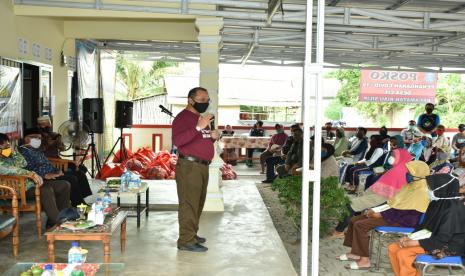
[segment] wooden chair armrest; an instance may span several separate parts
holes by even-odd
[[[18,218],[18,201],[17,194],[14,188],[10,187],[11,186],[0,185],[0,189],[8,190],[11,195],[12,195],[12,212],[13,216],[15,216],[17,220]]]
[[[68,169],[69,168],[69,164],[74,164],[74,165],[78,171],[79,165],[80,164],[76,161],[67,159],[55,158],[49,157],[48,160],[56,167],[58,167],[64,170],[64,171]]]

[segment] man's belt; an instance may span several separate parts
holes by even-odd
[[[184,159],[187,160],[201,164],[206,165],[208,166],[211,162],[212,161],[208,161],[200,159],[196,157],[183,155],[182,154],[178,154],[178,156],[180,159]]]

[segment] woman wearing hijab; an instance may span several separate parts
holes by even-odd
[[[432,162],[429,166],[431,170],[435,173],[448,173],[452,170],[453,166],[449,161],[449,148],[447,147],[443,147],[441,148],[437,148],[436,160]]]
[[[389,138],[390,144],[390,150],[389,154],[385,157],[381,172],[378,172],[375,168],[373,171],[374,173],[367,176],[365,183],[365,190],[372,186],[381,176],[382,174],[391,168],[392,168],[393,159],[392,155],[392,151],[398,148],[403,148],[405,147],[404,142],[402,136],[398,135],[396,135]]]
[[[347,171],[345,181],[349,183],[349,190],[355,190],[359,183],[359,175],[363,172],[368,171],[368,172],[372,171],[372,168],[382,165],[384,158],[382,158],[384,153],[383,146],[383,141],[382,136],[378,135],[372,135],[370,138],[370,147],[367,151],[364,158],[356,163],[347,167]]]
[[[407,165],[409,177],[412,181],[403,187],[394,197],[389,200],[387,205],[383,206],[384,211],[380,212],[369,209],[366,214],[353,217],[350,222],[344,241],[345,246],[351,247],[351,251],[339,257],[340,260],[354,260],[345,268],[355,270],[368,269],[371,265],[368,252],[369,242],[369,231],[378,226],[392,226],[413,227],[417,226],[420,217],[427,207],[429,202],[425,178],[429,173],[429,169],[425,162],[418,161],[410,161]]]
[[[439,252],[443,255],[452,255],[465,256],[465,205],[463,193],[465,192],[464,185],[461,189],[459,185],[464,183],[456,177],[450,174],[436,174],[426,177],[427,180],[431,202],[426,210],[424,222],[416,228],[417,231],[425,229],[431,232],[431,236],[418,240],[412,240],[407,237],[402,238],[399,242],[390,244],[388,248],[390,260],[395,276],[420,275],[414,266],[414,261],[417,255],[426,253],[430,254]]]
[[[392,197],[407,183],[406,176],[408,171],[406,165],[412,158],[410,154],[404,149],[396,149],[392,151],[393,163],[393,167],[379,178],[380,179],[360,196],[353,199],[349,207],[348,205],[349,215],[339,222],[335,229],[328,238],[332,239],[344,237],[344,231],[349,223],[351,218],[356,214],[365,210],[382,204]]]
[[[345,132],[343,128],[340,127],[336,129],[336,137],[334,145],[334,151],[335,149],[334,156],[334,157],[338,157],[343,155],[341,154],[348,149],[348,140],[346,136],[345,137]]]

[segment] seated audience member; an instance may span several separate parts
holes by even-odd
[[[356,137],[352,142],[349,147],[349,150],[343,152],[342,155],[345,156],[351,156],[353,160],[353,162],[357,162],[358,161],[362,158],[366,151],[368,147],[368,142],[366,137],[367,129],[363,127],[358,127],[357,130],[355,137]]]
[[[292,145],[289,151],[286,155],[285,161],[283,165],[279,165],[276,169],[276,171],[280,177],[282,177],[295,174],[295,169],[302,167],[303,159],[302,161],[303,155],[303,131],[299,128],[294,131],[294,140]]]
[[[56,224],[59,211],[66,208],[70,207],[70,184],[64,180],[44,180],[35,172],[25,169],[27,163],[22,155],[11,147],[8,136],[0,132],[0,148],[1,152],[0,157],[0,174],[5,175],[22,175],[30,177],[26,182],[26,197],[29,199],[35,199],[35,191],[34,186],[37,185],[40,187],[40,197],[42,210],[47,214],[47,226],[52,226]]]
[[[57,133],[52,131],[52,127],[51,122],[49,116],[42,116],[37,119],[37,125],[41,132],[42,138],[43,143],[41,143],[41,147],[46,157],[60,158],[60,152],[66,149],[61,139],[61,135]]]
[[[445,147],[443,148],[437,148],[436,160],[429,164],[430,170],[435,173],[448,173],[452,170],[453,166],[449,161],[449,147]]]
[[[222,136],[233,136],[235,132],[234,131],[231,126],[231,125],[228,124],[222,132]]]
[[[415,135],[421,137],[422,133],[420,132],[416,126],[416,122],[414,120],[410,120],[407,128],[402,130],[400,135],[402,136],[404,144],[405,144],[405,148],[409,148],[410,146],[413,142]]]
[[[339,172],[339,167],[335,158],[334,157],[334,148],[331,144],[327,143],[323,143],[322,145],[321,162],[321,178],[325,178],[333,176],[338,178]]]
[[[348,165],[347,170],[345,181],[349,183],[351,187],[356,187],[359,183],[359,173],[366,171],[371,171],[373,167],[381,166],[383,164],[384,158],[382,158],[384,153],[383,146],[383,141],[382,136],[378,135],[372,135],[370,138],[370,147],[367,151],[364,158],[360,160],[354,164]]]
[[[422,155],[425,143],[422,139],[422,136],[423,135],[415,133],[417,134],[414,134],[413,143],[409,146],[408,151],[412,156],[413,156],[414,160],[420,160],[420,158]]]
[[[446,148],[450,147],[450,144],[448,139],[445,135],[445,128],[443,125],[439,125],[437,128],[436,132],[437,136],[432,145],[433,148]]]
[[[345,138],[345,132],[343,128],[341,127],[340,127],[336,129],[336,137],[334,145],[335,152],[334,153],[334,157],[338,157],[342,155],[343,152],[348,150],[348,140],[346,136]]]
[[[295,124],[290,127],[291,135],[287,137],[286,141],[282,147],[281,151],[281,155],[278,155],[270,157],[266,159],[266,179],[261,182],[264,183],[272,183],[276,176],[275,171],[275,166],[279,165],[284,163],[286,156],[288,153],[294,141],[294,132],[301,127],[297,124]]]
[[[326,140],[331,140],[335,138],[335,134],[336,133],[332,132],[332,124],[331,122],[327,122],[324,127],[323,138]]]
[[[36,128],[37,129],[29,129],[24,132],[24,142],[25,144],[20,147],[19,150],[26,160],[27,164],[26,169],[33,171],[46,180],[63,180],[69,182],[71,185],[71,193],[70,197],[71,201],[71,205],[75,207],[82,203],[86,204],[84,198],[92,194],[87,178],[83,172],[79,171],[67,172],[63,172],[53,166],[40,149],[42,138],[40,130]]]
[[[379,130],[379,135],[381,136],[383,144],[387,150],[387,144],[388,146],[390,136],[388,134],[388,129],[384,126],[382,126]]]
[[[259,120],[259,121],[256,122],[251,130],[250,129],[249,136],[252,137],[264,137],[265,135],[265,131],[263,127],[263,122]],[[253,166],[253,161],[252,159],[254,150],[256,149],[252,148],[249,148],[245,151],[247,151],[247,156],[246,165],[250,167]]]
[[[282,146],[283,146],[286,141],[288,136],[284,131],[284,127],[280,124],[276,124],[275,126],[276,134],[274,134],[271,138],[269,143],[268,146],[265,151],[261,153],[260,157],[261,169],[261,174],[265,174],[265,165],[266,159],[281,151]]]
[[[407,237],[400,238],[399,242],[393,243],[388,246],[389,257],[393,271],[396,276],[409,275],[421,275],[414,266],[414,262],[417,255],[422,254],[431,254],[440,258],[449,254],[463,256],[465,252],[465,204],[463,194],[465,191],[463,177],[452,176],[451,174],[437,174],[426,177],[429,190],[432,196],[432,200],[427,208],[423,222],[417,227],[415,232],[426,229],[431,232],[431,235],[419,240],[412,240]]]
[[[433,113],[435,106],[435,105],[431,103],[427,103],[425,106],[425,113],[421,114],[418,119],[417,122],[418,129],[423,133],[425,134],[429,134],[433,136],[436,136],[435,131],[439,124],[440,126],[440,118],[438,114]]]
[[[454,155],[457,156],[461,148],[465,147],[465,124],[459,124],[458,129],[458,133],[456,133],[453,137],[452,141],[451,146],[454,151]]]
[[[423,148],[421,157],[420,155],[420,160],[424,161],[428,164],[432,163],[436,158],[436,150],[432,145],[432,136],[429,134],[424,134],[422,138],[422,143],[424,147]]]
[[[408,172],[418,177],[423,177],[429,174],[429,167],[423,162],[421,162],[424,166],[412,163],[408,169],[407,164],[412,158],[410,154],[404,149],[396,149],[392,151],[393,163],[392,168],[385,173],[369,188],[358,197],[356,197],[351,200],[350,207],[348,205],[349,215],[339,222],[332,234],[329,238],[338,238],[343,236],[343,231],[347,226],[352,216],[367,209],[372,208],[381,204],[396,195],[407,182],[406,176]]]
[[[389,140],[390,142],[390,150],[386,156],[384,158],[383,164],[382,166],[373,168],[373,174],[371,174],[366,178],[365,185],[365,190],[369,188],[372,185],[380,178],[382,174],[391,168],[392,168],[392,163],[394,158],[392,156],[392,151],[399,148],[404,148],[403,138],[399,135],[394,135],[396,136],[391,136]]]
[[[378,226],[392,226],[413,227],[417,226],[421,215],[426,209],[429,203],[428,192],[426,181],[421,177],[402,187],[402,189],[379,210],[374,209],[370,209],[364,214],[351,218],[344,242],[345,246],[351,247],[351,252],[340,256],[339,259],[346,260],[354,260],[345,268],[357,270],[369,268],[371,265],[368,252],[369,240],[369,232],[374,228]],[[420,161],[413,161],[408,163],[410,173],[417,167],[427,173],[427,167],[425,163]]]

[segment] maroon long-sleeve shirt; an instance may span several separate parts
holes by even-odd
[[[200,115],[194,113],[185,109],[179,113],[173,121],[172,128],[172,134],[173,142],[180,154],[188,156],[192,156],[207,161],[213,160],[214,152],[213,140],[211,139],[210,130],[206,129],[199,131],[196,130],[196,128]]]

